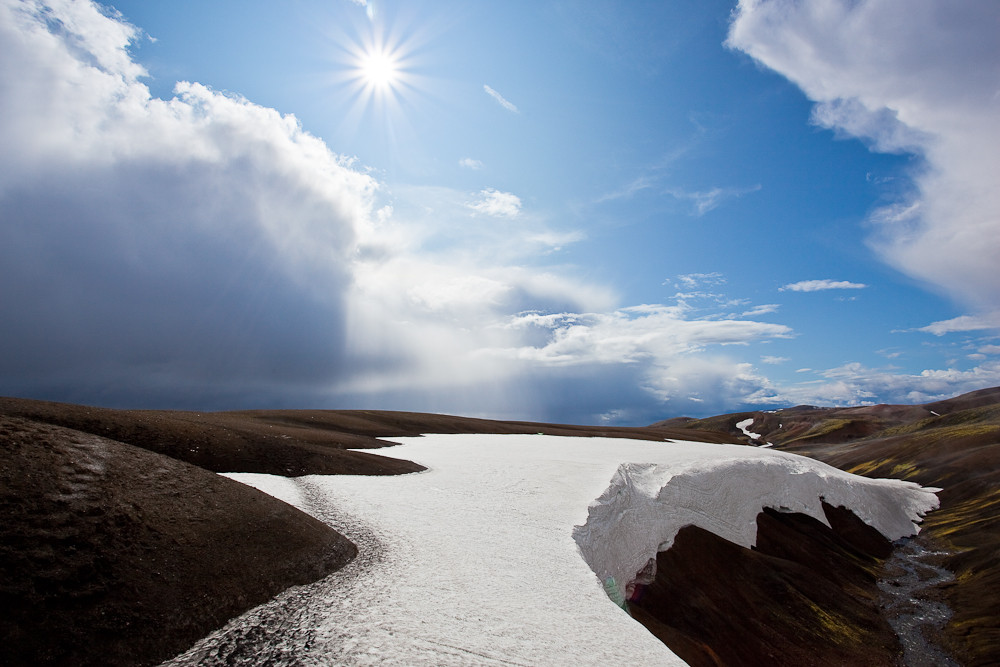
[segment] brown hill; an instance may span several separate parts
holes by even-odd
[[[155,664],[181,651],[215,627],[293,585],[310,582],[348,563],[356,553],[354,545],[332,529],[291,507],[246,486],[174,459],[104,437],[0,414],[0,650],[0,665],[122,665]]]

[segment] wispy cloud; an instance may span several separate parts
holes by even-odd
[[[709,273],[699,273],[681,274],[676,276],[676,281],[674,286],[678,289],[693,289],[705,286],[714,286],[727,283],[725,277],[720,272],[711,272]]]
[[[738,198],[761,189],[760,184],[749,187],[716,187],[701,191],[690,191],[679,188],[670,188],[665,191],[678,200],[690,201],[693,205],[695,214],[700,216],[716,208],[728,199]]]
[[[622,199],[629,199],[639,192],[656,187],[656,181],[648,176],[643,175],[635,179],[631,182],[619,189],[602,195],[595,200],[597,204]]]
[[[494,349],[489,353],[506,361],[508,367],[545,368],[546,386],[554,390],[573,380],[600,377],[604,388],[618,396],[618,405],[636,419],[636,415],[651,415],[650,406],[668,402],[677,410],[695,409],[701,413],[752,393],[766,384],[766,380],[754,372],[753,367],[724,351],[791,336],[792,330],[784,325],[738,320],[691,319],[691,310],[683,305],[649,304],[602,313],[524,313],[510,319],[506,327],[520,334],[522,345]],[[575,404],[588,401],[589,389],[578,387],[566,397]],[[593,382],[583,381],[585,387],[594,387]]]
[[[520,214],[522,205],[521,199],[512,193],[499,191],[495,189],[485,189],[480,192],[478,200],[469,204],[469,208],[479,213],[499,217],[514,218]]]
[[[808,280],[787,284],[780,288],[779,291],[814,292],[818,291],[848,289],[864,289],[868,287],[866,284],[847,281],[841,281],[826,279],[821,280]]]
[[[1000,331],[1000,312],[990,314],[973,316],[965,315],[950,319],[936,322],[915,330],[938,336],[942,336],[949,333],[996,329]]]
[[[505,109],[513,113],[520,113],[518,107],[506,99],[497,91],[488,85],[483,86],[484,91],[496,101]]]
[[[741,313],[740,317],[758,317],[762,315],[769,314],[777,312],[780,308],[780,304],[761,304]]]
[[[776,356],[761,356],[761,362],[765,364],[772,365],[779,365],[790,361],[790,359],[786,357]]]
[[[374,20],[376,12],[374,4],[371,0],[348,0],[354,4],[364,8],[367,16],[369,20]]]
[[[459,160],[459,165],[464,168],[472,170],[479,170],[483,168],[483,163],[479,160],[467,157]]]
[[[624,199],[629,199],[641,192],[651,192],[659,195],[666,194],[680,201],[689,202],[692,206],[692,211],[695,215],[700,216],[718,207],[727,200],[738,198],[761,189],[760,184],[749,187],[716,187],[705,190],[687,190],[676,187],[666,187],[662,184],[661,179],[648,175],[642,175],[617,190],[603,194],[594,201],[598,204]]]
[[[579,242],[586,238],[586,234],[578,229],[564,232],[546,231],[532,234],[527,237],[528,242],[546,246],[553,252],[562,250],[564,246]]]

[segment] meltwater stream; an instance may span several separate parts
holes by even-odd
[[[904,538],[897,541],[892,555],[886,562],[884,574],[878,583],[881,594],[880,601],[885,611],[887,620],[899,638],[904,651],[904,664],[908,667],[959,667],[957,663],[939,646],[933,641],[933,633],[941,630],[953,612],[941,602],[924,597],[933,587],[954,579],[954,574],[934,562],[947,553],[929,549],[921,538]]]

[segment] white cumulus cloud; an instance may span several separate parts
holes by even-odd
[[[89,2],[4,2],[0,2],[0,249],[0,297],[7,313],[0,324],[0,340],[15,353],[0,360],[4,391],[68,399],[168,401],[192,405],[276,396],[281,386],[289,403],[315,396],[335,374],[352,372],[352,361],[345,349],[344,301],[350,292],[351,264],[360,230],[369,223],[378,185],[301,128],[296,119],[193,83],[179,83],[171,100],[152,98],[127,50],[138,31]]]
[[[815,104],[814,121],[841,134],[866,140],[874,151],[912,152],[924,159],[921,167],[913,170],[913,195],[877,211],[871,218],[877,230],[871,241],[887,262],[904,272],[949,293],[953,299],[979,312],[1000,311],[1000,281],[996,280],[1000,243],[1000,188],[996,187],[1000,164],[1000,38],[1000,3],[977,0],[813,0],[807,3],[778,0],[740,0],[726,43],[794,81]]]
[[[478,200],[469,204],[469,208],[479,213],[499,217],[514,218],[520,214],[522,205],[521,199],[512,193],[499,191],[495,189],[487,189],[480,192]]]
[[[879,402],[908,404],[929,402],[1000,384],[1000,362],[987,362],[966,370],[953,369],[927,369],[914,374],[900,373],[896,368],[871,368],[855,361],[845,365],[820,372],[820,380],[789,385],[768,385],[751,398],[751,402],[840,406],[864,405]]]

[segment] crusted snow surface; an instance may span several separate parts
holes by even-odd
[[[276,664],[321,665],[466,665],[471,664],[684,665],[669,649],[615,605],[604,592],[607,581],[626,583],[686,524],[698,524],[743,545],[753,544],[755,515],[766,506],[806,512],[822,520],[820,497],[835,505],[846,505],[890,538],[916,533],[915,519],[937,504],[934,494],[909,483],[858,478],[805,458],[746,446],[534,435],[436,435],[398,440],[402,445],[387,452],[428,466],[427,472],[395,477],[313,476],[292,479],[250,474],[230,475],[303,509],[340,530],[361,547],[358,559],[322,581],[294,589],[237,619],[169,664],[253,664],[265,657]]]

